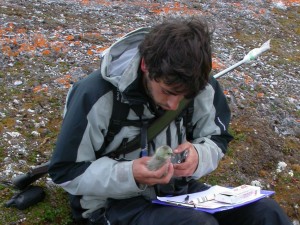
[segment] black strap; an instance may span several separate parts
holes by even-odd
[[[183,122],[186,129],[186,139],[189,141],[193,139],[193,131],[192,118],[194,111],[194,102],[193,100],[188,103],[185,111],[185,115],[183,115]]]
[[[112,113],[109,125],[108,132],[106,136],[107,141],[110,143],[112,142],[116,134],[121,130],[122,126],[122,122],[126,120],[129,113],[129,107],[121,101],[120,93],[115,87],[113,90],[113,106]]]
[[[141,127],[141,120],[128,120],[127,117],[129,113],[130,107],[129,105],[122,102],[120,98],[120,92],[114,87],[112,88],[113,92],[113,106],[111,118],[109,124],[108,131],[104,139],[104,142],[99,151],[96,152],[96,156],[97,158],[101,157],[101,154],[105,149],[108,145],[110,143],[114,140],[115,135],[119,133],[122,128],[122,127],[129,126]],[[132,107],[132,109],[137,110],[138,113],[140,113],[142,105],[139,107],[141,105],[136,105],[138,106]],[[126,145],[127,139],[123,139],[121,146]]]
[[[140,131],[141,136],[140,145],[141,148],[140,157],[147,156],[148,154],[148,141],[147,137],[148,127],[148,121],[142,119],[143,115],[144,109],[143,105],[132,105],[131,107],[136,114],[139,118],[141,122]]]
[[[182,132],[180,126],[180,122],[182,118],[183,117],[178,117],[178,119],[177,117],[175,121],[178,137],[178,143],[181,144],[182,144],[182,140],[183,142],[182,137]]]
[[[169,125],[166,131],[166,137],[167,145],[171,146],[171,129]]]

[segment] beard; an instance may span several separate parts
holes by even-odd
[[[151,85],[150,84],[152,80],[148,77],[150,76],[145,75],[143,79],[143,83],[145,90],[146,93],[151,100],[152,104],[155,106],[157,107],[155,108],[160,108],[164,110],[169,110],[169,107],[165,104],[163,104],[159,102],[155,101],[155,99],[153,93],[154,91]]]

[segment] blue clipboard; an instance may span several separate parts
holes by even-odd
[[[264,198],[269,197],[275,194],[275,192],[274,191],[266,190],[261,190],[261,193],[262,195],[254,199],[238,204],[232,204],[227,206],[223,206],[218,208],[212,209],[196,207],[193,206],[188,204],[176,202],[169,202],[161,201],[157,199],[156,200],[152,200],[152,203],[175,207],[188,208],[192,209],[206,212],[212,214],[223,211],[228,210],[235,208],[237,208],[245,205],[250,204]]]

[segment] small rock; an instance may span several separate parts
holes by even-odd
[[[39,137],[40,135],[40,133],[36,131],[32,131],[31,134],[32,135],[36,137]]]
[[[23,84],[23,82],[19,80],[15,81],[14,84],[15,86],[19,86],[19,85]]]

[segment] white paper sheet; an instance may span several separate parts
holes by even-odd
[[[171,197],[157,197],[158,200],[171,204],[179,205],[190,207],[199,208],[214,209],[226,206],[235,206],[235,204],[231,204],[219,202],[215,200],[204,201],[203,203],[199,203],[195,204],[195,202],[198,202],[197,199],[211,199],[211,196],[213,196],[222,192],[227,191],[228,191],[229,188],[224,187],[216,185],[205,191],[189,194],[188,195],[189,199],[186,202],[187,195],[183,195]],[[238,205],[260,198],[264,195],[262,194],[257,195],[257,196],[245,199],[244,201],[238,203]]]

